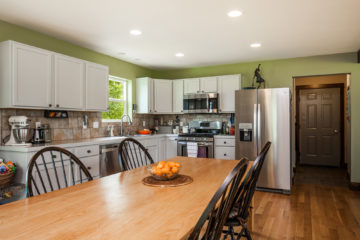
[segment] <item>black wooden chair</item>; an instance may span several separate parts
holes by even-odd
[[[27,176],[27,196],[30,197],[57,190],[88,181],[94,180],[85,165],[72,153],[65,149],[57,147],[46,147],[35,154],[31,159],[28,167]]]
[[[250,240],[252,239],[250,233],[247,228],[247,223],[249,215],[250,206],[256,187],[257,181],[259,176],[267,153],[271,145],[271,142],[267,142],[260,153],[255,160],[244,180],[239,187],[234,201],[225,224],[227,230],[223,231],[225,235],[223,239],[224,240],[230,235],[231,239],[234,240],[237,235],[236,239],[240,239],[241,237],[245,237]],[[241,227],[241,231],[237,234],[234,230],[234,227]]]
[[[200,240],[198,239],[207,240],[217,240],[221,238],[221,236],[225,221],[228,215],[231,208],[231,204],[236,196],[237,191],[236,191],[246,171],[248,163],[248,159],[242,159],[240,161],[226,178],[211,200],[203,213],[194,228],[191,234],[189,235],[188,240]]]
[[[136,140],[132,138],[126,138],[120,143],[119,148],[119,157],[122,169],[125,171],[129,170],[154,163],[154,162],[148,151],[141,143]]]

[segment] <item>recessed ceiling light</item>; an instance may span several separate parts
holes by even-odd
[[[242,12],[238,10],[231,10],[233,11],[229,11],[227,15],[228,15],[228,16],[233,18],[238,17],[242,15]]]
[[[134,29],[130,31],[130,34],[137,36],[142,34],[142,32],[141,31],[137,29]]]
[[[261,47],[261,43],[253,43],[250,45],[252,48],[256,48]]]
[[[184,53],[178,52],[180,53],[176,53],[175,56],[178,57],[184,57]]]

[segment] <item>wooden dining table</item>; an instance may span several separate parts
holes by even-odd
[[[109,239],[168,240],[184,239],[191,231],[214,194],[226,177],[239,161],[235,160],[226,160],[199,158],[176,157],[168,160],[181,162],[181,174],[193,177],[193,182],[187,185],[172,187],[156,187],[144,185],[141,180],[149,174],[147,167],[142,167],[132,170],[112,175],[99,179],[49,193],[37,196],[0,206],[0,231],[5,239],[87,239]]]

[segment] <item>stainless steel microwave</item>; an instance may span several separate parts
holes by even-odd
[[[188,94],[184,94],[183,105],[184,113],[218,113],[218,93],[192,93]]]

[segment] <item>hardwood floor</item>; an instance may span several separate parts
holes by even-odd
[[[360,239],[360,191],[352,191],[346,186],[338,186],[334,184],[327,185],[323,178],[317,178],[316,184],[310,183],[295,183],[292,192],[290,196],[278,194],[262,192],[257,191],[254,196],[255,214],[252,234],[253,240],[268,239],[303,239],[307,240],[328,239],[343,239],[345,240]],[[342,174],[338,179],[332,182],[338,184]],[[322,175],[328,176],[326,173]],[[296,182],[303,182],[299,180]]]

